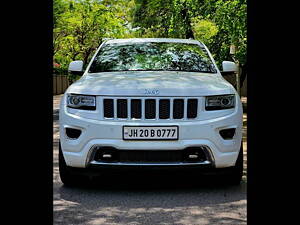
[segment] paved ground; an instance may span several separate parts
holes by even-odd
[[[189,224],[187,225],[199,224],[203,225],[210,224],[240,224],[246,224],[246,183],[247,141],[246,137],[247,129],[247,115],[244,113],[244,125],[243,134],[245,158],[245,170],[242,184],[236,187],[220,185],[221,184],[204,184],[201,182],[194,182],[193,177],[181,176],[166,176],[162,175],[158,180],[157,177],[143,177],[131,176],[130,181],[124,179],[124,177],[117,177],[117,180],[110,179],[108,185],[107,180],[99,181],[91,186],[71,188],[64,187],[59,178],[58,165],[58,140],[59,136],[58,129],[58,105],[60,96],[54,96],[54,137],[54,141],[53,152],[54,156],[53,169],[54,178],[53,183],[54,224],[63,224],[110,225],[116,224],[125,225],[138,225],[147,224],[151,225],[182,224]]]

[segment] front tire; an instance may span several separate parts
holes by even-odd
[[[240,185],[242,179],[243,173],[243,144],[241,143],[240,151],[236,162],[235,166],[230,169],[230,172],[226,178],[226,182],[231,185]]]
[[[72,174],[70,170],[66,164],[62,151],[60,142],[59,144],[59,168],[60,178],[63,184],[67,186],[73,186],[79,184],[80,177],[76,176],[77,175]]]

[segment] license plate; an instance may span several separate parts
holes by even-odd
[[[124,126],[123,129],[123,139],[126,140],[178,140],[178,130],[179,130],[178,126]]]

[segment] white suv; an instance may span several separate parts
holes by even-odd
[[[239,97],[234,87],[223,78],[210,52],[204,44],[196,40],[144,38],[146,39],[118,39],[105,41],[98,49],[84,72],[82,61],[75,61],[70,64],[69,71],[75,73],[82,73],[82,77],[68,88],[61,101],[59,117],[60,123],[60,139],[59,162],[60,176],[63,183],[67,185],[74,184],[83,172],[89,175],[100,170],[111,169],[141,168],[178,169],[188,168],[218,171],[227,171],[224,176],[232,183],[238,184],[241,180],[243,168],[242,129],[242,105]],[[234,72],[238,69],[233,62],[223,61],[223,72]]]

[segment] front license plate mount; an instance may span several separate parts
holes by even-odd
[[[172,125],[174,126],[123,126],[122,137],[123,135],[123,140],[138,140],[157,141],[165,141],[178,140],[179,136],[179,128],[180,127]]]

